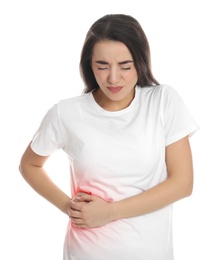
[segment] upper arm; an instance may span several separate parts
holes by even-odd
[[[171,144],[166,147],[166,163],[168,175],[168,178],[172,178],[175,179],[180,187],[185,188],[186,186],[187,191],[192,192],[193,182],[193,167],[191,150],[188,136],[186,136],[178,141]]]
[[[24,153],[21,159],[20,165],[20,169],[26,166],[26,165],[29,166],[42,167],[46,161],[49,157],[50,156],[41,156],[35,153],[31,148],[30,144],[29,144]]]

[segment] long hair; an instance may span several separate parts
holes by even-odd
[[[87,33],[82,50],[81,54],[80,63],[80,73],[83,80],[85,84],[85,88],[84,92],[87,93],[95,89],[99,88],[94,76],[91,66],[92,55],[94,46],[97,42],[104,40],[110,40],[122,42],[129,50],[132,56],[137,72],[138,77],[137,86],[143,87],[155,85],[159,84],[152,74],[151,67],[151,60],[150,49],[149,45],[148,40],[141,26],[137,20],[131,16],[122,14],[111,14],[103,16],[99,19],[92,25]]]

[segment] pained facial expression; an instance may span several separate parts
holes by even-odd
[[[126,45],[121,42],[115,41],[106,40],[96,43],[93,49],[92,62],[92,68],[94,75],[99,87],[95,92],[95,98],[102,107],[108,108],[108,110],[117,110],[122,109],[126,107],[130,104],[134,97],[134,89],[138,79],[137,73],[132,56]]]

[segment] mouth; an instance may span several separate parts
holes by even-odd
[[[123,87],[121,86],[116,86],[112,87],[107,87],[108,90],[113,93],[117,93],[121,91]]]

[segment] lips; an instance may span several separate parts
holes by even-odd
[[[113,93],[117,93],[121,91],[123,87],[121,86],[118,86],[114,87],[108,87],[108,90]]]

